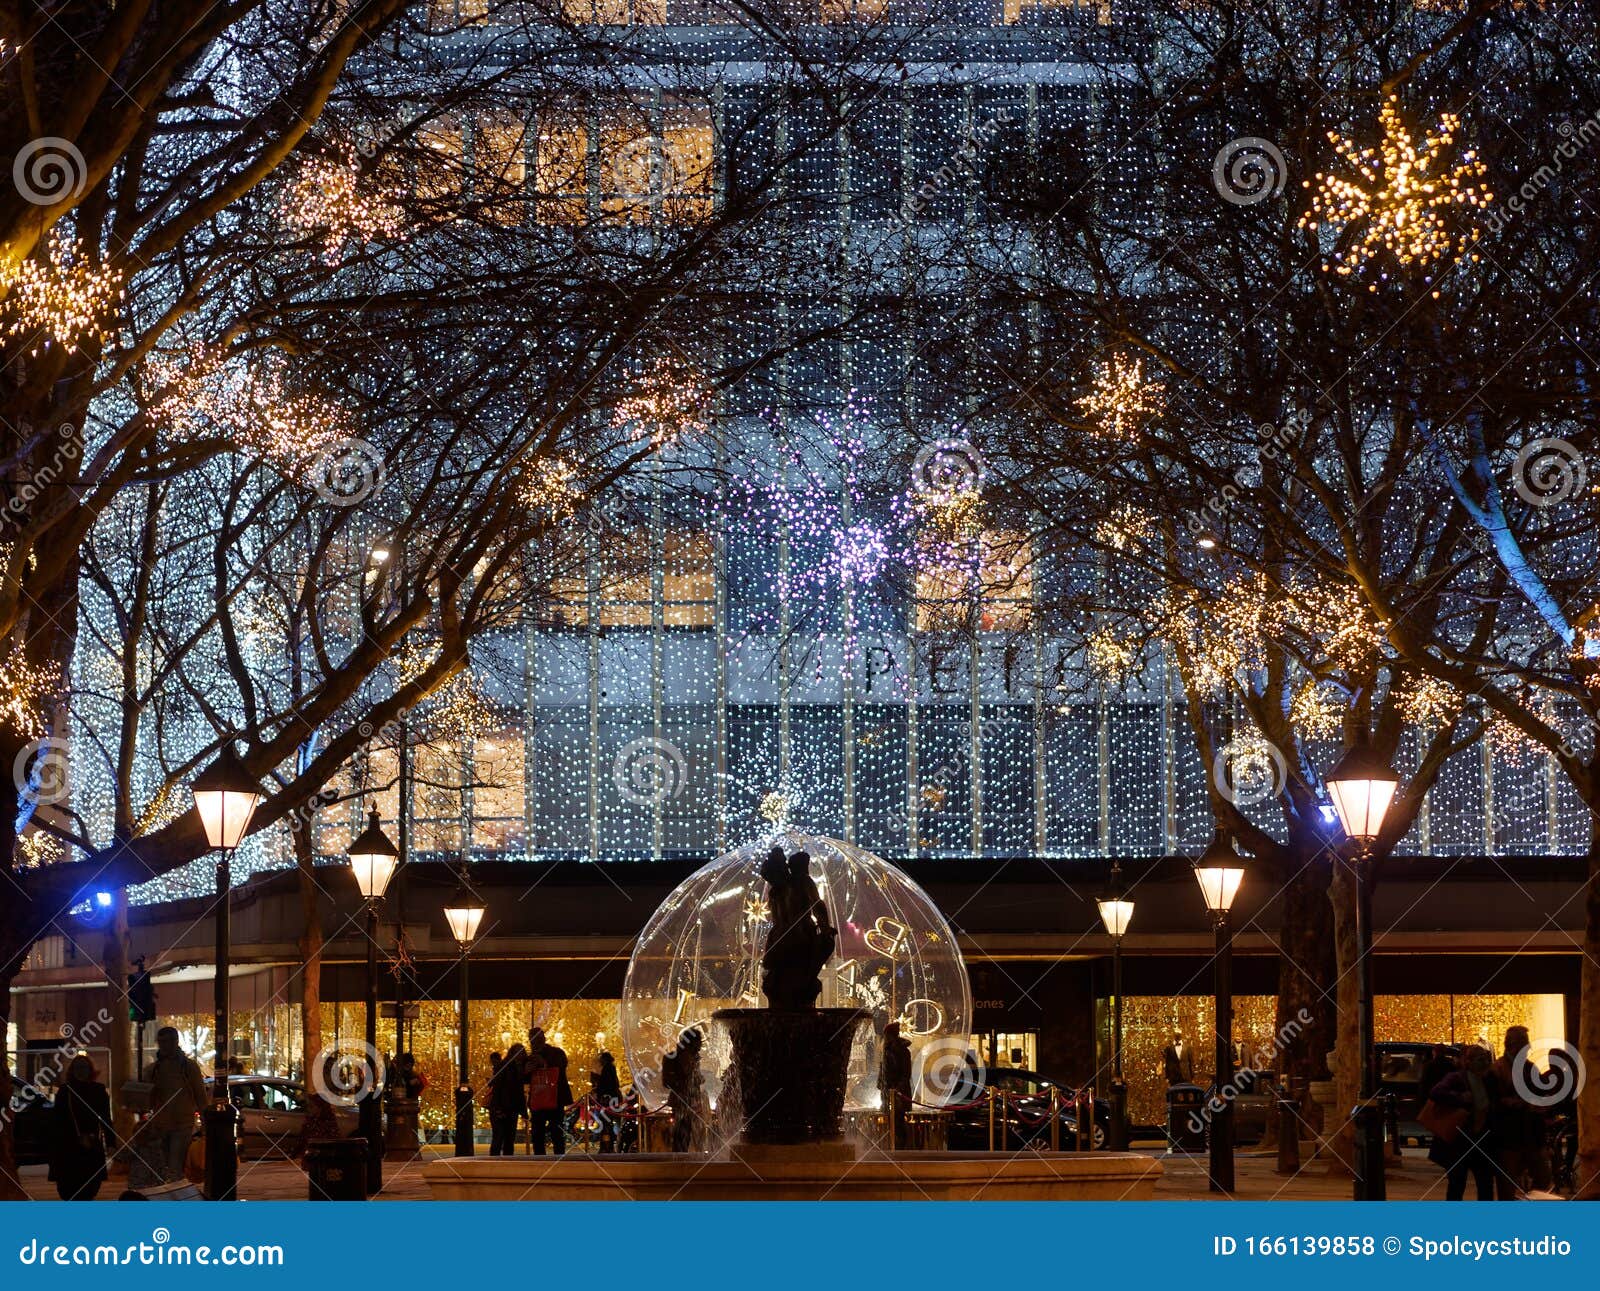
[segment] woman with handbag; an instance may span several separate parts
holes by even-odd
[[[107,1140],[111,1133],[111,1110],[107,1088],[97,1080],[97,1073],[90,1059],[82,1053],[72,1059],[67,1071],[67,1078],[56,1094],[53,1111],[50,1175],[62,1200],[95,1200],[107,1174]]]
[[[1474,1045],[1464,1048],[1458,1070],[1448,1075],[1431,1090],[1418,1119],[1432,1136],[1428,1157],[1447,1171],[1447,1200],[1464,1200],[1468,1174],[1474,1178],[1478,1200],[1494,1200],[1495,1157],[1491,1141],[1490,1119],[1500,1096],[1499,1082],[1493,1071],[1493,1056],[1487,1049]]]

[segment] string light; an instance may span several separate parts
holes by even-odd
[[[1401,684],[1395,703],[1407,724],[1424,731],[1433,731],[1448,725],[1458,717],[1463,707],[1462,697],[1454,688],[1430,676],[1419,675],[1406,678]]]
[[[7,293],[0,303],[0,320],[5,320],[4,335],[29,339],[34,355],[53,342],[74,353],[82,344],[102,342],[114,332],[112,315],[123,296],[123,272],[115,267],[90,263],[82,243],[70,239],[58,228],[50,234],[45,259],[28,258],[10,270],[0,271],[0,285]]]
[[[62,678],[59,668],[52,663],[34,664],[20,648],[12,644],[0,673],[4,680],[0,688],[0,721],[27,740],[40,736],[49,728],[45,711],[61,692]]]
[[[519,486],[519,497],[523,505],[531,511],[546,513],[552,520],[564,519],[573,514],[578,494],[578,471],[562,458],[540,458],[524,473]]]
[[[1388,98],[1380,111],[1381,142],[1375,147],[1363,147],[1330,131],[1328,137],[1349,174],[1320,173],[1303,185],[1312,191],[1311,206],[1301,217],[1300,226],[1316,232],[1326,227],[1337,234],[1354,229],[1356,237],[1346,249],[1333,252],[1333,270],[1346,276],[1385,253],[1402,266],[1425,266],[1459,254],[1481,235],[1478,227],[1455,232],[1445,216],[1455,208],[1483,208],[1493,200],[1492,192],[1476,183],[1487,171],[1473,150],[1464,150],[1454,167],[1448,164],[1461,119],[1454,113],[1444,113],[1435,128],[1418,144],[1405,122],[1396,97]]]

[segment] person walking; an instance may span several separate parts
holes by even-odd
[[[617,1151],[617,1124],[622,1102],[622,1090],[614,1056],[608,1051],[601,1051],[598,1057],[598,1068],[590,1073],[593,1114],[599,1130],[599,1153],[611,1153]]]
[[[531,1143],[533,1154],[544,1155],[547,1135],[555,1155],[564,1155],[566,1146],[563,1123],[566,1108],[574,1101],[567,1071],[568,1060],[564,1050],[547,1042],[543,1028],[535,1027],[530,1030],[528,1056],[526,1062]]]
[[[81,1054],[70,1060],[65,1081],[56,1092],[53,1111],[49,1173],[61,1200],[94,1200],[107,1176],[107,1142],[112,1132],[110,1099],[89,1056]]]
[[[1502,1055],[1493,1068],[1500,1094],[1491,1118],[1497,1166],[1496,1183],[1499,1200],[1518,1199],[1528,1186],[1543,1189],[1549,1186],[1548,1162],[1544,1155],[1544,1127],[1542,1111],[1527,1099],[1542,1087],[1542,1077],[1531,1060],[1529,1030],[1524,1026],[1511,1026],[1505,1033]]]
[[[198,1064],[180,1048],[178,1030],[169,1026],[157,1031],[155,1056],[146,1078],[151,1087],[151,1114],[141,1130],[154,1158],[150,1163],[164,1183],[183,1179],[187,1155],[194,1136],[197,1119],[208,1102],[205,1080]]]
[[[1448,1075],[1430,1091],[1427,1097],[1448,1124],[1438,1121],[1431,1125],[1432,1139],[1427,1156],[1447,1172],[1447,1200],[1464,1200],[1468,1174],[1475,1180],[1478,1200],[1494,1200],[1495,1161],[1491,1139],[1491,1118],[1501,1092],[1494,1070],[1493,1055],[1485,1048],[1473,1044],[1464,1048],[1459,1069]]]
[[[491,1130],[490,1155],[514,1155],[518,1125],[529,1110],[524,1084],[527,1050],[519,1043],[511,1046],[504,1058],[491,1068],[488,1107]]]

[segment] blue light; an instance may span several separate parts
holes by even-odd
[[[97,907],[101,909],[110,909],[113,903],[113,893],[106,891],[97,891],[94,895],[94,902]]]

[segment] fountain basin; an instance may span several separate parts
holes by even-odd
[[[435,1197],[447,1200],[613,1201],[878,1200],[1151,1200],[1163,1167],[1156,1158],[1138,1153],[1046,1153],[866,1152],[857,1157],[848,1143],[787,1146],[739,1146],[726,1161],[681,1154],[608,1154],[603,1156],[446,1158],[428,1163],[422,1172]]]

